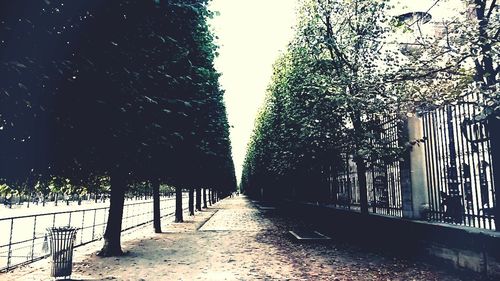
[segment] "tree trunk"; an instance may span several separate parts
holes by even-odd
[[[121,231],[123,214],[124,204],[124,197],[126,189],[126,183],[124,178],[120,175],[113,174],[111,177],[111,189],[109,213],[105,232],[103,237],[104,239],[104,243],[103,247],[98,254],[98,256],[106,257],[123,255],[123,251],[121,249]]]
[[[208,189],[208,203],[210,207],[212,204],[211,198],[212,194],[212,189]]]
[[[176,223],[180,223],[183,222],[182,197],[182,188],[177,186],[175,187],[176,199],[175,220]]]
[[[358,181],[360,196],[360,204],[361,214],[367,215],[368,213],[368,203],[367,192],[366,171],[366,164],[363,159],[359,159],[355,161],[356,165]]]
[[[362,157],[358,155],[360,148],[363,136],[364,138],[364,132],[360,114],[359,112],[355,112],[352,119],[353,123],[355,138],[356,148],[357,150],[354,155],[355,159],[358,181],[360,197],[360,204],[361,214],[367,215],[368,213],[367,183],[366,178],[366,163]]]
[[[158,179],[153,179],[152,181],[153,197],[153,221],[154,229],[155,233],[160,233],[162,232],[161,227],[161,223],[160,202],[160,195],[159,191],[160,187],[160,184]]]
[[[203,208],[207,208],[207,199],[206,188],[203,188]]]
[[[196,206],[195,206],[197,211],[201,211],[201,188],[196,188]]]
[[[216,191],[214,190],[212,190],[211,195],[212,195],[211,197],[212,205],[216,203]]]
[[[492,56],[492,47],[491,38],[495,36],[488,35],[488,28],[491,27],[491,17],[495,13],[489,14],[488,10],[492,9],[493,6],[487,7],[487,1],[481,0],[474,0],[475,8],[475,15],[478,22],[477,28],[478,34],[478,45],[480,49],[480,54],[482,59],[476,59],[475,63],[476,73],[474,81],[484,82],[486,87],[496,85],[496,78],[498,74],[498,68],[495,68],[494,64],[494,60]],[[494,5],[493,1],[490,5]]]
[[[188,202],[189,208],[189,214],[190,216],[194,216],[194,188],[190,188],[189,191],[189,198]]]

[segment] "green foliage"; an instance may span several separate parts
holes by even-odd
[[[219,76],[213,66],[216,50],[206,19],[211,16],[205,0],[177,1],[145,1],[135,0],[102,2],[98,1],[60,1],[39,1],[32,5],[30,1],[9,2],[0,13],[2,24],[0,35],[4,40],[0,46],[2,84],[0,86],[0,183],[5,183],[15,189],[36,190],[69,194],[109,190],[110,177],[117,176],[125,178],[129,185],[139,184],[157,178],[166,183],[173,183],[187,187],[203,184],[204,175],[193,177],[193,173],[204,171],[214,177],[211,185],[229,189],[234,188],[235,183],[228,179],[234,177],[222,91],[218,83]]]
[[[444,103],[455,102],[471,92],[479,92],[486,99],[482,102],[484,119],[498,114],[500,108],[498,101],[498,37],[499,27],[498,8],[493,1],[476,0],[473,7],[463,7],[465,12],[426,30],[423,26],[431,18],[424,13],[409,14],[411,22],[389,16],[392,8],[388,1],[370,1],[304,0],[300,3],[295,36],[284,55],[277,60],[265,103],[255,123],[253,135],[248,147],[242,175],[242,189],[249,193],[259,193],[261,187],[268,187],[275,192],[281,192],[280,188],[290,189],[292,185],[307,185],[299,182],[301,178],[311,181],[315,178],[326,178],[325,172],[332,173],[343,164],[343,155],[353,155],[359,178],[364,176],[365,169],[371,165],[402,160],[403,153],[420,140],[407,140],[403,130],[406,114],[414,114]],[[383,123],[389,119],[396,119],[398,141],[392,143],[385,137]],[[359,182],[360,190],[366,187],[364,182]]]
[[[270,179],[286,184],[294,179],[322,174],[335,163],[340,164],[340,153],[347,152],[367,161],[388,152],[392,148],[371,141],[377,128],[376,122],[369,121],[385,117],[387,111],[397,107],[388,92],[385,83],[379,79],[380,74],[387,70],[378,68],[379,63],[393,55],[381,48],[381,42],[389,31],[388,20],[385,15],[386,3],[382,1],[302,1],[295,39],[290,43],[287,53],[277,61],[265,106],[257,119],[253,137],[248,149],[242,179],[242,187],[247,190],[251,186],[267,184]]]

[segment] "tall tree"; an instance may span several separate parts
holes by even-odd
[[[189,182],[185,179],[190,172],[187,161],[178,166],[175,159],[199,160],[200,150],[197,145],[203,137],[200,124],[211,108],[201,107],[215,91],[206,91],[205,81],[214,86],[218,78],[212,66],[215,50],[206,22],[207,12],[206,1],[150,1],[129,0],[125,1],[41,1],[32,5],[23,1],[2,3],[1,17],[7,27],[1,29],[3,41],[0,47],[2,62],[0,73],[9,80],[1,85],[0,142],[5,149],[1,149],[0,180],[18,188],[26,183],[47,182],[53,179],[68,180],[74,186],[93,185],[96,178],[111,182],[111,204],[101,256],[121,255],[120,237],[124,195],[130,185],[147,181],[164,183],[179,183],[178,191]],[[159,208],[155,202],[155,224],[158,224]],[[155,201],[160,197],[155,189]]]

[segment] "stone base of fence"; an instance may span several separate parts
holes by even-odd
[[[366,216],[355,212],[337,209],[322,205],[288,201],[281,203],[281,207],[292,216],[299,216],[306,217],[309,221],[313,220],[320,229],[330,234],[333,240],[339,239],[360,244],[381,251],[388,251],[402,256],[440,263],[462,270],[478,272],[490,277],[500,278],[500,233],[494,231],[419,221],[373,214]]]

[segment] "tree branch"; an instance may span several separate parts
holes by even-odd
[[[334,62],[336,57],[341,63],[345,64],[348,68],[352,70],[352,65],[350,64],[342,53],[333,42],[333,28],[331,24],[331,17],[329,13],[325,18],[324,24],[326,25],[327,32],[326,36],[327,42],[327,47],[329,51],[331,57]]]
[[[386,80],[385,82],[392,83],[407,81],[413,80],[417,80],[429,77],[442,72],[445,72],[454,68],[458,66],[467,59],[471,57],[473,55],[467,55],[462,58],[455,63],[455,64],[440,68],[432,70],[428,72],[421,74],[416,75],[414,76],[409,74],[407,75],[403,75],[402,77],[390,80]]]
[[[492,13],[496,6],[496,0],[493,0],[488,10],[486,17],[487,20],[489,21],[490,18]]]

